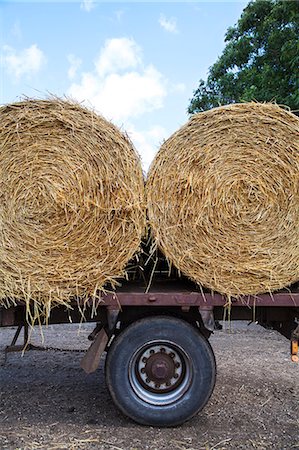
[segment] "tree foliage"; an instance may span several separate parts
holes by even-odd
[[[230,103],[255,100],[260,101],[272,101],[289,106],[293,110],[299,110],[299,0],[256,0],[250,2],[244,10],[236,25],[228,29],[225,36],[226,45],[222,54],[209,70],[207,81],[200,80],[199,85],[191,100],[188,110],[190,114],[209,109],[213,107]]]

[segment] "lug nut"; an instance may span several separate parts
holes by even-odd
[[[148,378],[146,378],[146,383],[150,383],[150,379]]]
[[[180,363],[178,362],[176,362],[175,365],[176,368],[179,368],[180,367]]]
[[[155,384],[155,388],[160,388],[160,384]]]
[[[146,363],[147,362],[147,358],[145,357],[143,357],[142,360],[143,363]]]
[[[160,351],[161,353],[165,353],[166,349],[165,351],[165,348],[161,348]]]
[[[141,373],[145,373],[145,368],[141,368]]]
[[[177,379],[179,376],[176,372],[174,375],[174,379],[175,377]]]
[[[150,353],[151,355],[155,353],[156,352],[152,349],[151,351],[150,349]]]
[[[172,352],[168,355],[172,358],[176,357],[174,356],[176,355]]]

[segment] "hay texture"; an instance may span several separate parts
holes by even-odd
[[[115,279],[123,275],[126,264],[138,249],[145,224],[144,184],[140,161],[128,139],[114,126],[101,117],[73,102],[55,99],[51,100],[29,100],[1,107],[0,112],[0,305],[18,298],[27,302],[34,301],[36,307],[48,307],[69,301],[72,296],[93,297],[107,283],[114,283]]]
[[[247,103],[230,105],[197,114],[163,144],[150,169],[147,184],[147,197],[149,218],[155,240],[170,262],[186,275],[200,284],[226,295],[253,294],[272,291],[289,285],[299,280],[299,118],[274,104]]]

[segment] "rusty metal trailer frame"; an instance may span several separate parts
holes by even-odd
[[[97,321],[96,317],[91,317],[91,309],[98,311],[104,308],[111,310],[121,310],[128,307],[139,308],[146,307],[181,308],[184,312],[192,308],[198,308],[202,311],[207,310],[215,310],[219,318],[219,309],[230,307],[230,313],[236,320],[240,318],[252,316],[263,308],[267,308],[278,320],[282,320],[288,308],[292,314],[299,309],[299,286],[294,290],[284,290],[272,293],[234,297],[229,298],[218,293],[201,291],[192,289],[192,285],[185,284],[177,281],[170,280],[155,283],[147,293],[143,285],[133,282],[127,283],[116,291],[103,293],[97,301],[88,301],[83,303],[79,301],[70,302],[70,309],[63,307],[57,307],[52,310],[48,323],[66,323],[70,321],[77,322],[82,321],[82,315],[77,307],[84,305],[85,321]],[[10,326],[23,324],[24,318],[24,306],[20,303],[10,308],[0,308],[0,326]],[[284,315],[278,317],[276,313]]]
[[[213,391],[216,377],[216,364],[213,351],[207,339],[215,329],[217,321],[222,319],[254,321],[262,325],[276,330],[290,340],[291,360],[298,363],[299,331],[299,287],[293,286],[291,290],[283,290],[276,293],[230,298],[214,292],[200,290],[192,283],[181,280],[159,280],[155,280],[148,291],[144,285],[137,282],[128,282],[114,292],[101,293],[99,299],[86,301],[74,300],[69,307],[55,307],[51,312],[50,317],[44,318],[45,323],[53,324],[86,321],[95,323],[95,327],[89,336],[91,344],[81,361],[81,366],[87,374],[94,372],[99,365],[102,353],[107,350],[106,365],[106,382],[113,401],[123,413],[139,423],[154,426],[171,426],[183,423],[203,408]],[[18,326],[11,345],[6,348],[6,352],[17,351],[26,349],[46,350],[29,344],[25,306],[20,303],[9,309],[0,308],[0,326]],[[24,329],[24,341],[22,345],[16,345],[22,329]]]
[[[284,290],[273,293],[235,297],[229,297],[209,291],[205,292],[197,289],[192,283],[175,280],[163,280],[154,283],[147,293],[143,284],[134,282],[128,282],[114,292],[102,293],[96,304],[92,301],[85,302],[79,310],[77,301],[73,301],[70,309],[63,307],[57,307],[53,309],[46,323],[53,324],[82,322],[82,307],[84,307],[84,320],[88,322],[95,322],[104,324],[111,334],[117,319],[121,318],[124,322],[130,322],[144,316],[165,313],[177,315],[188,320],[199,313],[203,328],[211,332],[214,328],[214,320],[221,320],[225,318],[232,320],[242,320],[255,321],[266,327],[272,327],[289,339],[294,339],[294,318],[299,318],[299,285],[290,290]],[[24,325],[24,344],[28,338],[27,325],[25,321],[25,307],[20,304],[14,307],[0,309],[0,326],[19,326],[12,343],[7,349],[7,351],[21,350],[25,345],[16,346],[16,342]],[[90,339],[94,339],[100,329],[98,325]]]

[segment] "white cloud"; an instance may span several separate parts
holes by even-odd
[[[133,124],[127,124],[126,130],[136,149],[141,156],[142,164],[143,168],[147,171],[159,148],[163,141],[168,137],[168,133],[164,128],[159,125],[153,125],[148,130],[138,131]]]
[[[120,10],[116,10],[115,13],[116,18],[118,22],[121,22],[122,20],[123,14],[124,16],[124,11],[119,9]]]
[[[29,47],[25,49],[18,51],[12,47],[6,45],[2,47],[2,56],[1,61],[4,67],[8,73],[18,80],[24,75],[29,77],[34,74],[38,72],[42,67],[46,61],[45,54],[41,51],[35,43]]]
[[[107,41],[94,64],[94,70],[91,72],[82,73],[80,83],[72,83],[68,91],[69,95],[81,101],[87,101],[106,117],[120,124],[132,118],[157,109],[162,108],[164,99],[167,94],[167,82],[159,71],[152,65],[144,66],[142,62],[141,50],[134,40],[125,38],[120,38]]]
[[[93,0],[83,0],[81,3],[80,7],[87,12],[90,12],[95,6],[95,1]]]
[[[12,36],[20,40],[22,37],[22,32],[21,27],[19,21],[16,21],[13,25],[11,31]]]
[[[76,74],[82,63],[82,60],[74,55],[73,54],[69,54],[67,57],[68,61],[70,65],[68,71],[68,76],[71,80],[75,78]]]
[[[171,92],[178,93],[182,93],[186,91],[186,86],[185,84],[181,82],[181,83],[172,84],[171,88]]]
[[[171,18],[167,18],[163,15],[161,14],[159,19],[159,23],[162,28],[166,31],[170,33],[178,33],[177,24],[176,18],[172,17]]]
[[[173,83],[166,79],[153,64],[145,64],[143,59],[142,50],[133,39],[123,38],[115,38],[106,41],[98,56],[94,61],[94,68],[88,72],[82,72],[77,77],[78,81],[70,83],[68,95],[92,107],[109,120],[111,120],[127,132],[142,159],[143,168],[147,170],[163,140],[169,136],[169,132],[162,126],[157,124],[158,120],[154,115],[156,111],[163,108],[166,97],[173,94],[178,94],[184,91],[185,87],[183,83]],[[147,113],[145,125],[144,117]]]
[[[141,49],[133,39],[123,38],[114,38],[106,41],[104,46],[101,51],[98,59],[96,60],[95,65],[98,75],[102,77],[109,73],[121,71],[130,68],[134,68],[141,64]]]

